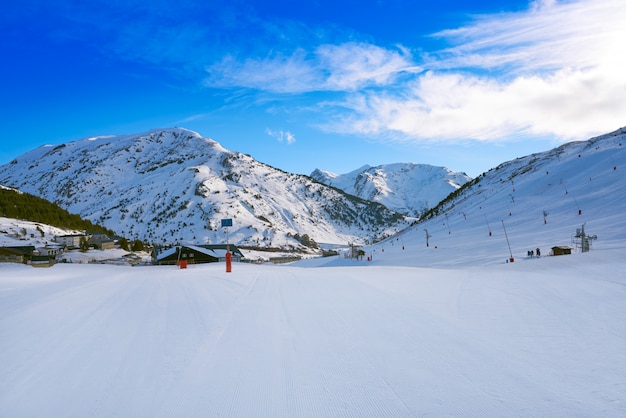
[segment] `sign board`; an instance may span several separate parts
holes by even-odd
[[[228,218],[229,219],[222,219],[221,222],[221,226],[224,227],[232,227],[233,224],[232,219]]]

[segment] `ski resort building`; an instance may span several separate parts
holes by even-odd
[[[72,235],[62,235],[54,237],[56,242],[68,248],[79,248],[81,239],[87,239],[87,236],[82,234],[74,234]]]
[[[559,255],[567,255],[571,254],[571,252],[572,248],[568,246],[556,246],[552,247],[552,255],[556,256]]]
[[[6,247],[0,247],[0,262],[5,262],[20,263],[27,264],[31,259],[33,255],[35,248],[34,246],[10,246]]]
[[[36,267],[49,267],[55,264],[55,255],[45,254],[41,254],[40,250],[35,248],[34,246],[9,246],[7,247],[0,247],[0,262],[5,262],[23,264],[27,264]]]
[[[110,237],[103,233],[97,232],[90,232],[86,234],[88,235],[88,242],[89,246],[92,246],[97,249],[104,250],[115,249],[115,240],[111,239]]]
[[[184,260],[189,264],[194,264],[218,262],[225,261],[226,257],[227,247],[225,244],[218,244],[216,245],[184,245],[167,248],[159,247],[154,247],[152,254],[152,258],[153,264],[162,265],[176,265],[179,261]],[[241,252],[235,245],[231,244],[228,246],[232,256],[232,261],[238,262],[244,257]]]

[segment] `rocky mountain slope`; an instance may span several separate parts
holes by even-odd
[[[336,187],[350,194],[372,201],[378,202],[393,210],[409,216],[418,217],[425,211],[433,207],[443,199],[472,179],[464,173],[455,172],[444,167],[437,167],[425,164],[403,163],[397,163],[372,167],[367,165],[349,173],[340,175],[318,169],[314,170],[310,176],[323,183]]]
[[[191,131],[176,128],[152,131],[135,135],[89,138],[56,146],[42,146],[0,167],[0,183],[47,199],[70,211],[113,230],[120,235],[162,244],[179,242],[214,243],[224,241],[226,231],[221,226],[221,219],[233,218],[233,226],[228,230],[230,242],[248,246],[294,248],[301,248],[303,243],[339,243],[376,240],[392,234],[408,226],[410,221],[404,216],[388,209],[381,204],[364,200],[319,183],[306,176],[291,174],[256,161],[251,156],[229,151],[216,142]]]

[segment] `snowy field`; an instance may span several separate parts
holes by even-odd
[[[339,258],[325,260],[336,267],[279,266],[234,264],[232,273],[225,273],[223,265],[196,265],[180,271],[174,267],[126,267],[106,265],[57,265],[47,270],[11,264],[0,265],[0,416],[5,417],[338,417],[473,416],[626,416],[626,263],[622,249],[452,269],[383,266],[365,262],[346,267]]]
[[[0,417],[389,417],[456,416],[626,417],[626,159],[625,134],[621,131],[598,141],[569,145],[549,153],[534,155],[491,170],[473,193],[453,201],[439,215],[363,251],[372,261],[355,261],[337,257],[306,260],[286,266],[234,264],[232,273],[226,273],[223,264],[193,265],[183,271],[172,267],[78,264],[112,256],[105,252],[71,253],[73,264],[58,264],[49,269],[0,263]],[[16,238],[42,235],[36,226],[0,219],[1,230]],[[592,239],[591,252],[581,253],[577,235],[583,228]],[[554,246],[573,246],[574,255],[547,257]],[[526,256],[538,247],[542,250],[542,258]],[[57,233],[45,230],[43,239]]]

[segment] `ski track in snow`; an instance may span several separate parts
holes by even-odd
[[[138,267],[58,265],[47,270],[0,264],[0,416],[122,416],[331,417],[492,416],[622,416],[626,415],[626,324],[624,320],[626,293],[623,262],[597,262],[593,268],[581,257],[571,256],[572,266],[564,270],[562,258],[552,257],[525,263],[454,270],[375,266],[318,268],[235,265],[233,273],[225,274],[222,265],[191,266],[186,271],[168,267]]]

